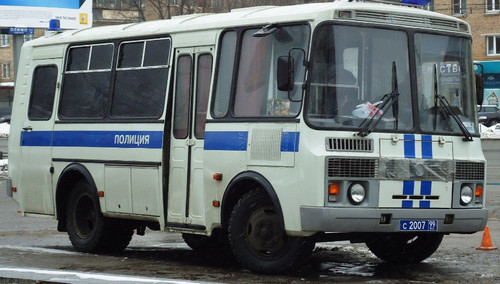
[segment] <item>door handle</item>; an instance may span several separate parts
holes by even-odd
[[[32,131],[32,127],[30,126],[26,126],[28,127],[23,127],[22,129],[27,132],[31,132]]]

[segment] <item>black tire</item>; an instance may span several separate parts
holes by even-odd
[[[289,272],[295,270],[305,263],[309,258],[314,248],[315,243],[308,238],[298,237],[289,237],[282,226],[280,218],[270,199],[264,191],[258,190],[254,190],[242,197],[233,210],[229,223],[229,240],[233,253],[242,266],[252,271],[261,273],[272,274]]]
[[[366,242],[366,244],[372,253],[382,260],[392,263],[417,263],[422,261],[431,256],[438,248],[443,238],[443,234],[435,233],[395,233],[393,234],[380,234],[371,240]]]
[[[218,251],[227,251],[229,248],[227,237],[227,233],[223,236],[220,230],[213,230],[211,236],[200,235],[185,233],[182,234],[183,239],[188,246],[192,249],[196,251],[209,251],[213,250]]]
[[[215,240],[211,237],[203,235],[199,235],[193,234],[184,233],[183,232],[182,237],[185,243],[192,249],[196,251],[200,251],[207,250],[211,248],[215,245],[216,245],[216,240]]]
[[[81,252],[91,253],[104,252],[119,252],[126,248],[130,241],[133,233],[133,229],[122,222],[117,220],[109,220],[101,216],[98,198],[96,193],[87,182],[79,181],[74,187],[68,203],[66,215],[66,225],[69,237],[72,244],[75,249]]]

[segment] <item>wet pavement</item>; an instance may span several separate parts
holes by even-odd
[[[447,235],[437,252],[422,263],[413,265],[392,265],[382,262],[373,255],[364,244],[352,244],[348,242],[335,242],[318,244],[310,262],[298,272],[290,275],[272,276],[255,274],[242,269],[232,256],[220,252],[198,253],[191,250],[182,240],[179,234],[153,231],[147,231],[145,236],[134,235],[132,242],[124,252],[116,255],[99,255],[78,253],[71,247],[67,234],[56,232],[56,220],[23,217],[17,212],[18,206],[14,201],[0,193],[0,279],[0,283],[12,283],[12,273],[18,278],[27,278],[38,279],[39,283],[46,281],[69,283],[127,283],[126,279],[139,284],[143,278],[148,283],[166,283],[186,281],[229,283],[327,283],[335,282],[346,283],[425,283],[434,282],[457,283],[465,282],[484,283],[500,282],[500,250],[488,251],[479,251],[475,248],[480,246],[483,234],[479,232],[471,235]],[[490,219],[488,223],[493,245],[500,245],[500,186],[494,185],[488,187],[489,193]],[[59,274],[40,274],[39,270],[66,272],[74,276],[62,281]],[[12,268],[37,269],[38,272],[20,271]],[[32,275],[41,275],[46,278],[39,279]]]

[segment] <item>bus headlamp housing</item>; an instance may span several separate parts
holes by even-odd
[[[358,183],[354,183],[349,186],[348,192],[348,196],[349,200],[352,204],[357,205],[361,204],[365,199],[366,195],[366,190],[364,186],[362,184]]]
[[[461,189],[460,196],[460,201],[462,205],[466,205],[470,204],[473,199],[474,193],[473,189],[468,185],[463,185]]]

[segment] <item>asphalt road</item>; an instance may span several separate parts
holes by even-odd
[[[22,217],[18,212],[19,206],[4,194],[5,189],[0,187],[0,283],[193,283],[212,282],[227,283],[330,283],[334,282],[349,283],[433,283],[437,282],[454,283],[470,282],[475,283],[500,283],[500,250],[483,251],[477,250],[483,239],[483,232],[467,235],[447,235],[437,252],[422,263],[414,265],[390,265],[381,261],[371,254],[364,244],[352,244],[348,242],[321,243],[317,245],[311,261],[301,270],[291,275],[272,276],[255,274],[242,269],[231,256],[220,253],[196,253],[185,245],[179,234],[147,231],[145,236],[134,236],[130,246],[122,253],[115,255],[105,255],[85,254],[74,251],[66,234],[56,232],[56,220]],[[497,151],[495,143],[484,146],[488,159],[488,183],[486,189],[489,218],[488,225],[493,246],[500,246],[500,173],[500,143]]]

